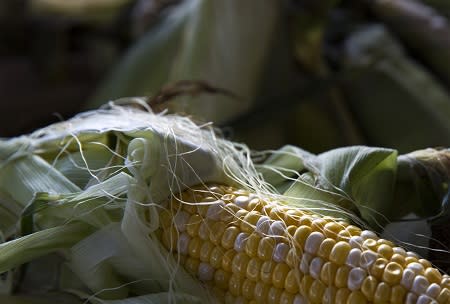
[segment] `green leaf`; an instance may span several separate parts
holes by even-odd
[[[0,189],[8,194],[17,201],[25,206],[29,203],[37,192],[62,193],[71,193],[80,191],[80,189],[57,170],[40,157],[35,155],[30,155],[11,160],[0,171]]]
[[[324,153],[318,156],[318,161],[320,165],[318,180],[319,187],[327,189],[332,192],[345,194],[357,207],[363,219],[369,223],[373,228],[377,230],[385,224],[385,217],[391,218],[395,213],[396,206],[392,204],[392,199],[396,177],[397,165],[397,151],[389,149],[365,147],[361,146],[355,146],[332,150]]]
[[[47,229],[9,241],[0,245],[0,273],[2,273],[38,257],[55,251],[59,249],[71,247],[92,232],[92,228],[88,225],[74,222],[65,225]]]

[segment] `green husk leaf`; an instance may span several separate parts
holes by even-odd
[[[298,177],[299,172],[305,169],[304,160],[314,158],[314,155],[295,146],[287,145],[272,153],[264,162],[263,164],[255,166],[262,175],[264,180],[280,190],[279,188],[285,184],[287,179]]]
[[[0,245],[0,274],[29,261],[41,256],[61,249],[70,247],[84,238],[92,232],[92,227],[86,224],[73,222],[65,225],[47,229],[9,241]]]
[[[7,193],[18,202],[25,205],[31,201],[36,192],[63,193],[70,193],[77,192],[81,190],[58,171],[37,155],[29,155],[12,160],[5,164],[0,172],[0,188]]]
[[[103,304],[164,304],[168,304],[176,302],[177,303],[196,304],[203,303],[199,297],[188,294],[178,293],[160,292],[162,293],[156,293],[135,297],[119,300],[95,300],[91,301],[96,304],[96,303]]]

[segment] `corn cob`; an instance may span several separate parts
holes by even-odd
[[[379,237],[373,232],[361,229],[345,221],[286,206],[275,201],[262,199],[246,191],[220,185],[212,185],[188,190],[173,198],[159,215],[161,241],[167,249],[177,255],[187,271],[209,286],[226,303],[318,303],[421,303],[433,303],[450,304],[450,277],[432,266],[430,262]]]

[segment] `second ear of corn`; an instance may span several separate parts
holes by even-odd
[[[450,304],[450,276],[442,273],[428,261],[378,236],[373,232],[361,229],[344,221],[287,206],[270,199],[266,200],[247,191],[219,185],[211,185],[187,190],[171,200],[159,215],[161,240],[165,247],[177,256],[186,270],[210,287],[226,303],[279,303],[283,304],[324,303],[413,303],[424,304],[433,303]]]

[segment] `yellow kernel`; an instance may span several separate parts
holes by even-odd
[[[238,206],[233,204],[228,204],[221,210],[223,210],[220,214],[220,220],[226,223],[228,223],[234,220],[235,218],[236,213],[242,209]],[[221,199],[225,201],[223,198]]]
[[[391,246],[385,244],[381,244],[377,249],[377,251],[380,255],[389,260],[392,256],[393,255],[393,251]]]
[[[374,295],[374,302],[375,304],[388,302],[390,300],[391,294],[391,288],[388,284],[384,282],[380,282],[378,285]]]
[[[363,248],[370,249],[376,251],[377,243],[377,241],[373,239],[369,239],[371,238],[367,239],[363,242],[362,246]]]
[[[232,272],[240,275],[243,276],[246,274],[247,268],[248,262],[249,264],[250,257],[248,257],[248,255],[242,252],[239,252],[241,253],[237,253],[233,258],[232,263]]]
[[[262,265],[262,261],[260,259],[256,258],[251,258],[249,262],[248,263],[246,273],[247,278],[251,280],[256,282],[259,280],[260,274],[260,270]]]
[[[347,301],[350,294],[351,293],[349,289],[347,288],[339,288],[336,293],[335,300],[335,304],[347,304]]]
[[[215,247],[213,243],[211,242],[204,242],[201,247],[200,250],[200,261],[205,262],[209,262],[211,257],[211,253],[212,251]]]
[[[294,294],[284,291],[281,293],[280,300],[279,304],[292,304],[294,300],[295,296]]]
[[[184,266],[188,273],[192,274],[193,275],[197,275],[200,262],[198,259],[190,257],[188,257],[185,262]]]
[[[259,212],[255,211],[251,211],[247,213],[240,224],[240,227],[242,231],[250,234],[255,230],[255,227],[256,223],[261,216],[261,215]]]
[[[193,214],[189,219],[187,225],[186,223],[186,228],[187,232],[191,237],[195,237],[198,235],[198,231],[203,219],[200,215],[196,214]]]
[[[221,241],[221,245],[226,249],[230,249],[234,247],[234,243],[236,238],[240,231],[239,230],[236,226],[231,226],[227,228],[226,229],[223,234]]]
[[[369,274],[375,277],[380,280],[381,280],[385,269],[388,262],[389,261],[384,258],[378,258],[373,264],[371,268],[370,269]]]
[[[313,219],[310,215],[304,214],[306,215],[301,216],[299,220],[299,223],[298,223],[300,227],[303,226],[305,226],[310,227],[312,224]]]
[[[255,282],[248,279],[245,279],[242,285],[242,293],[243,297],[249,300],[253,299],[254,295],[255,288],[256,284]]]
[[[402,267],[405,266],[405,257],[403,255],[396,253],[394,253],[391,257],[391,261],[394,262],[395,262],[401,265]]]
[[[261,281],[268,284],[272,284],[272,277],[273,271],[275,267],[275,263],[271,260],[267,260],[262,263],[260,273],[260,277]]]
[[[273,286],[271,286],[268,293],[267,300],[267,304],[278,304],[280,303],[280,299],[282,292],[282,290],[277,288]]]
[[[214,282],[215,286],[223,290],[227,290],[229,286],[229,282],[231,275],[232,274],[221,269],[219,269],[215,271],[214,276]]]
[[[303,296],[307,298],[309,297],[309,291],[311,288],[312,284],[315,280],[311,276],[307,275],[304,275],[301,281],[300,286],[300,291]]]
[[[225,202],[225,203],[229,203],[233,202],[236,197],[236,195],[229,193],[225,194],[219,198]]]
[[[255,300],[259,303],[266,303],[270,287],[270,285],[264,283],[260,281],[261,282],[257,282],[255,286],[255,293],[254,291]]]
[[[347,304],[365,304],[367,303],[367,299],[361,291],[355,291],[351,292],[347,300]]]
[[[333,286],[327,286],[324,293],[322,301],[322,303],[335,303],[337,288]]]
[[[258,248],[258,257],[263,260],[268,260],[272,259],[272,256],[274,248],[276,244],[276,242],[273,238],[269,237],[263,237],[260,241]]]
[[[437,303],[449,303],[450,301],[450,290],[446,288],[443,288],[440,293],[436,300],[439,302]]]
[[[424,276],[427,278],[430,283],[435,283],[440,284],[442,279],[442,274],[435,268],[429,267],[425,269],[425,271]]]
[[[189,244],[188,251],[190,256],[195,258],[198,259],[200,258],[200,253],[203,242],[199,237],[195,237],[193,238],[192,238]]]
[[[313,220],[311,224],[311,227],[313,231],[323,232],[324,228],[324,227],[328,222],[328,221],[322,218],[317,218]]]
[[[362,284],[361,289],[362,292],[369,301],[373,301],[376,290],[378,285],[378,281],[375,277],[371,276],[367,276],[364,280]]]
[[[338,265],[330,262],[326,262],[322,267],[320,275],[320,279],[327,285],[334,285],[334,281],[336,277],[337,272],[339,267]]]
[[[326,285],[325,287],[324,283],[319,280],[314,280],[311,285],[311,287],[309,290],[309,300],[314,304],[321,304],[322,300],[325,291]]]
[[[207,212],[209,207],[210,207],[210,205],[202,204],[201,205],[197,205],[197,211],[196,213],[203,217],[205,216]],[[213,201],[217,200],[213,198]]]
[[[331,252],[329,257],[330,261],[331,261],[339,265],[340,265],[344,264],[347,258],[348,254],[351,249],[351,247],[348,242],[340,241],[335,244]]]
[[[329,222],[325,224],[323,232],[326,237],[336,239],[337,236],[339,232],[343,229],[342,225],[341,225],[336,222]]]
[[[241,295],[241,291],[244,280],[245,279],[241,276],[237,274],[232,274],[229,280],[229,291],[233,296],[237,296]]]
[[[401,277],[402,279],[403,270],[402,266],[400,264],[393,262],[389,262],[386,266],[384,270],[382,278],[384,282],[385,282],[392,285],[400,283]]]
[[[286,233],[285,233],[287,238],[290,240],[292,239],[297,229],[297,226],[291,225],[286,228]]]
[[[258,234],[254,233],[252,233],[248,238],[245,245],[245,252],[251,257],[256,257],[258,252],[258,248],[261,238]]]
[[[391,292],[390,303],[395,304],[403,304],[406,296],[406,289],[400,285],[396,285],[392,287]]]
[[[297,268],[299,264],[301,256],[301,255],[297,248],[295,247],[291,247],[288,252],[286,258],[286,263],[292,268]]]
[[[279,263],[275,265],[272,276],[272,284],[277,288],[284,288],[285,280],[290,269],[288,265],[284,263]]]
[[[312,230],[309,226],[301,225],[303,226],[298,227],[295,233],[293,239],[294,237],[295,246],[298,248],[304,248],[305,242],[308,236],[311,234]]]
[[[351,268],[346,265],[341,265],[337,270],[335,278],[335,286],[339,288],[342,288],[347,286],[348,276]]]
[[[191,214],[196,214],[197,209],[195,203],[194,205],[190,199],[189,201],[182,202],[182,210],[183,210]],[[190,203],[187,203],[188,202]]]
[[[235,213],[234,217],[230,222],[238,227],[239,227],[243,220],[245,216],[249,213],[248,211],[244,209],[240,209]]]
[[[222,268],[226,271],[231,272],[232,270],[232,261],[236,252],[232,249],[230,249],[224,253],[222,260]]]
[[[294,226],[299,226],[299,224],[298,223],[300,218],[303,214],[304,213],[299,210],[295,209],[288,209],[285,214],[284,216],[284,220],[287,226],[293,225]]]
[[[203,219],[198,230],[198,237],[201,237],[199,238],[205,241],[210,239],[209,238],[211,233],[211,228],[213,224],[213,223],[211,220],[207,219]]]
[[[253,198],[248,204],[248,210],[251,211],[256,211],[261,212],[261,211],[263,207],[263,203],[257,198]]]
[[[410,256],[406,256],[405,259],[405,263],[406,265],[411,263],[418,262],[418,259],[416,257]]]
[[[336,243],[336,241],[335,240],[331,238],[326,238],[321,244],[318,250],[317,255],[325,259],[328,259],[334,246]]]
[[[425,259],[420,259],[417,261],[425,267],[423,268],[427,268],[432,267],[432,266],[431,262]]]
[[[285,213],[287,209],[285,206],[276,206],[270,210],[269,217],[274,220],[283,220],[285,216]]]
[[[222,266],[222,262],[224,254],[224,249],[220,247],[214,247],[211,252],[210,257],[210,261],[209,259],[210,265],[214,268],[221,268]]]
[[[224,232],[226,228],[226,224],[224,222],[218,221],[220,222],[215,222],[211,227],[210,233],[209,236],[210,241],[216,246],[221,244],[221,240]]]
[[[394,243],[388,240],[384,239],[378,239],[377,242],[378,245],[382,245],[383,244],[389,246],[391,248],[392,248],[396,245]]]
[[[284,287],[287,292],[294,294],[298,293],[301,279],[301,275],[298,270],[298,269],[293,268],[295,269],[290,269],[286,276],[284,284]]]
[[[345,230],[350,233],[351,236],[357,236],[361,234],[361,229],[359,227],[352,225],[347,225],[349,226],[345,227]]]

